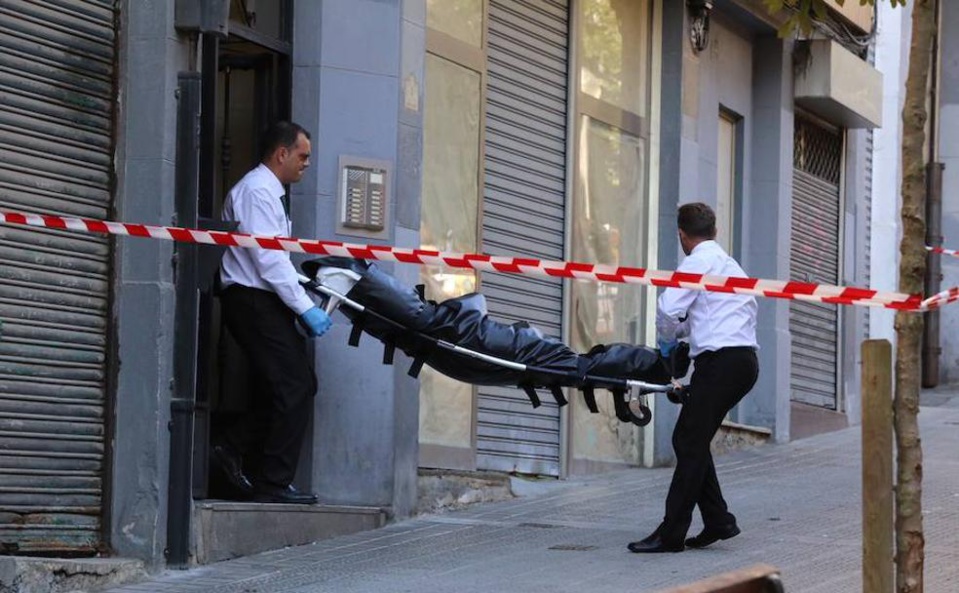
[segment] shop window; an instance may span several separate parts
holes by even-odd
[[[608,103],[617,108],[641,115],[645,114],[648,102],[647,77],[648,17],[649,9],[648,2],[633,0],[583,0],[579,3],[580,11],[579,18],[580,22],[579,85],[580,91],[589,97]]]
[[[575,4],[577,28],[577,105],[574,184],[571,212],[571,256],[573,260],[622,266],[645,267],[648,263],[649,230],[656,224],[648,218],[648,202],[650,2],[639,0],[581,0]],[[583,352],[598,344],[618,342],[643,343],[646,338],[648,289],[643,286],[607,283],[572,282],[570,305],[570,345]],[[580,398],[572,398],[571,471],[575,473],[577,460],[638,464],[640,451],[634,431],[615,420],[610,398],[599,398],[601,414],[590,414]]]
[[[574,198],[573,236],[574,260],[621,266],[639,266],[644,262],[647,231],[644,223],[645,146],[641,139],[617,128],[584,115],[580,119],[582,132],[577,153],[578,167],[578,181]],[[624,341],[640,342],[643,288],[615,283],[578,282],[573,285],[574,318],[573,333],[576,346],[584,350],[596,344]]]
[[[481,48],[484,20],[484,0],[427,0],[427,27],[432,31],[442,33],[476,48]]]
[[[573,201],[571,255],[575,260],[626,266],[646,265],[648,236],[646,158],[648,147],[648,87],[647,83],[649,3],[635,0],[583,0],[578,3],[579,41],[578,45],[579,81],[575,186]],[[640,341],[644,338],[643,287],[623,285],[615,286],[574,283],[572,293],[572,340],[578,349],[587,349],[598,343],[613,341]]]
[[[423,248],[459,252],[478,252],[478,219],[480,208],[482,158],[481,154],[485,65],[484,42],[485,5],[483,0],[429,0],[427,4],[427,54],[425,64],[423,127],[424,142],[420,237]],[[473,386],[455,381],[425,366],[420,376],[420,427],[421,465],[472,469],[473,461],[474,406],[475,392]],[[425,266],[421,270],[421,281],[425,285],[427,298],[439,301],[476,291],[477,275],[474,271]]]

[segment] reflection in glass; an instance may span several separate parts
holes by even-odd
[[[427,0],[427,27],[439,31],[476,47],[482,47],[483,15],[483,0]]]
[[[424,117],[424,144],[420,235],[423,248],[445,251],[472,252],[477,251],[477,220],[479,200],[480,99],[481,79],[478,73],[431,54],[427,54]],[[451,380],[425,367],[421,375],[420,443],[467,448],[471,447],[472,386]],[[421,282],[425,285],[427,298],[440,301],[474,291],[476,286],[476,274],[471,271],[424,266],[421,270]]]
[[[424,112],[424,146],[420,241],[423,248],[460,252],[475,252],[477,245],[477,223],[479,195],[480,74],[429,53],[426,59],[426,88]],[[422,271],[422,281],[426,284],[430,298],[441,300],[469,292],[475,289],[475,272],[425,267]]]
[[[584,0],[579,2],[581,46],[579,58],[580,68],[580,90],[590,96],[641,116],[645,116],[648,45],[648,2],[644,0]]]
[[[645,144],[643,140],[586,116],[581,116],[577,156],[577,181],[574,194],[572,256],[577,261],[637,267],[646,265],[647,220],[645,196]],[[644,337],[646,288],[640,285],[584,282],[572,282],[570,344],[576,351],[585,352],[595,345],[620,342],[641,343]],[[573,457],[634,464],[639,462],[639,433],[631,425],[623,424],[616,418],[610,397],[598,397],[600,414],[588,413],[582,398],[572,398]]]
[[[724,249],[728,253],[735,257],[734,219],[736,190],[736,154],[737,150],[736,129],[736,121],[729,116],[721,114],[719,118],[717,164],[717,200],[716,207],[717,235],[716,240]]]
[[[578,181],[574,198],[573,237],[572,249],[575,261],[639,267],[645,266],[646,219],[644,195],[645,154],[643,140],[583,115],[581,122]],[[586,350],[596,344],[620,341],[637,342],[642,336],[644,287],[624,284],[576,282],[573,286],[573,342],[577,349]]]

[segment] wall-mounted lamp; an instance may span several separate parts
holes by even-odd
[[[713,5],[712,0],[687,0],[686,5],[687,5],[690,30],[690,41],[695,52],[701,52],[708,46],[709,18]]]

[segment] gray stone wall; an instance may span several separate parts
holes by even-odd
[[[723,108],[741,117],[741,202],[737,205],[740,215],[740,260],[748,275],[765,278],[788,278],[792,172],[793,115],[791,45],[778,39],[771,30],[764,36],[746,30],[729,16],[715,15],[709,47],[697,54],[690,49],[683,6],[664,2],[660,185],[659,268],[675,269],[682,257],[676,236],[675,209],[680,202],[701,201],[716,205],[716,189],[719,110]],[[734,421],[771,430],[776,440],[789,439],[789,371],[790,349],[787,302],[760,298],[758,337],[760,345],[760,380],[749,396],[731,413]],[[656,415],[655,464],[672,462],[671,434],[677,412],[674,407],[659,404]]]
[[[295,222],[294,234],[362,243],[376,241],[335,233],[337,165],[340,154],[392,162],[389,187],[392,230],[384,242],[401,246],[418,247],[420,170],[422,138],[421,102],[425,35],[425,1],[336,0],[314,1],[298,0],[295,5],[293,95],[293,118],[314,133],[313,166],[292,191],[292,211]],[[405,375],[408,362],[399,354],[393,367],[381,365],[382,345],[367,336],[356,349],[346,346],[351,326],[343,317],[335,316],[333,329],[316,344],[316,367],[320,385],[315,405],[312,476],[313,487],[323,502],[385,506],[398,516],[407,516],[415,510],[418,414],[418,383]],[[415,285],[419,270],[411,266],[379,264],[406,284]]]
[[[955,198],[959,190],[959,58],[959,39],[955,35],[945,34],[940,36],[942,54],[940,77],[940,109],[938,124],[938,134],[939,160],[945,164],[943,175],[942,225],[943,246],[959,250],[959,201]],[[959,308],[945,306],[940,313],[940,345],[942,349],[940,360],[940,378],[942,383],[950,384],[959,382]],[[941,257],[943,278],[941,288],[945,289],[959,285],[959,259],[952,257]],[[955,31],[959,23],[959,3],[941,2],[941,32]]]
[[[780,40],[772,32],[768,36],[755,39],[753,50],[753,129],[751,154],[746,157],[751,164],[750,191],[743,199],[743,266],[755,277],[774,279],[789,279],[791,224],[793,150],[793,79],[791,42]],[[785,441],[789,439],[790,404],[789,393],[789,367],[791,356],[788,301],[777,299],[759,299],[759,313],[757,335],[759,346],[760,377],[752,392],[739,406],[737,422],[772,429],[774,440]]]
[[[117,238],[114,312],[119,363],[116,392],[114,431],[111,452],[113,461],[109,489],[110,545],[116,555],[141,558],[153,569],[162,564],[165,544],[169,442],[168,432],[173,356],[173,323],[175,299],[171,259],[174,246],[169,242],[143,239]],[[121,24],[120,43],[116,213],[117,220],[165,225],[173,222],[175,158],[177,72],[188,69],[190,45],[176,34],[173,26],[174,4],[171,0],[126,0],[120,4]]]

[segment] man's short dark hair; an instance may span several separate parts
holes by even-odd
[[[707,205],[703,203],[688,203],[679,207],[677,219],[678,228],[691,238],[708,239],[710,240],[715,238],[717,233],[716,226],[716,218],[712,209]]]
[[[271,126],[264,134],[262,140],[262,147],[261,160],[266,161],[279,147],[291,148],[295,145],[300,134],[302,134],[309,140],[311,135],[301,126],[295,123],[288,121],[278,121]]]

